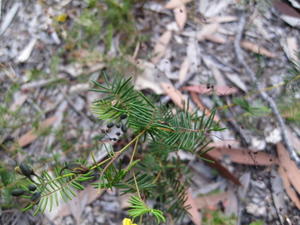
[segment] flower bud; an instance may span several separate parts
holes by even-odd
[[[127,118],[127,115],[126,114],[122,114],[120,117],[121,121],[122,120]]]
[[[33,184],[29,184],[31,185],[28,185],[28,189],[31,191],[35,191],[37,187]]]
[[[15,189],[11,191],[11,195],[15,196],[19,196],[24,194],[25,192],[25,190],[18,188]]]
[[[19,167],[21,171],[21,172],[24,176],[29,177],[32,175],[34,175],[33,169],[28,165],[24,163],[21,163]]]
[[[31,196],[31,200],[34,202],[38,202],[39,201],[41,196],[41,192],[37,192],[33,193],[33,195]]]

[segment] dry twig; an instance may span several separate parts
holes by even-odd
[[[276,104],[272,98],[265,92],[263,87],[260,86],[255,74],[253,71],[245,61],[240,45],[241,40],[246,21],[246,19],[244,15],[242,15],[240,20],[237,31],[237,34],[234,43],[234,47],[236,55],[237,58],[239,63],[243,66],[247,74],[255,85],[262,99],[268,103],[279,125],[282,134],[283,142],[287,149],[289,153],[291,158],[297,163],[298,167],[300,167],[300,160],[294,150],[288,137],[285,123],[278,109]]]

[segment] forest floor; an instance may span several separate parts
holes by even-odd
[[[200,160],[192,160],[188,163],[193,172],[193,182],[191,186],[191,214],[182,224],[216,224],[261,225],[266,224],[281,225],[285,224],[294,225],[300,224],[300,173],[298,156],[300,152],[300,67],[299,51],[300,5],[296,0],[288,1],[198,0],[146,1],[48,0],[0,0],[0,149],[1,167],[12,169],[25,158],[33,162],[36,168],[45,169],[50,168],[58,161],[63,162],[88,157],[93,151],[97,159],[104,157],[97,140],[102,124],[91,112],[90,105],[101,95],[89,91],[91,80],[99,80],[104,69],[111,76],[116,73],[133,77],[136,88],[150,95],[155,95],[158,102],[182,107],[182,101],[188,99],[192,108],[209,112],[216,107],[216,120],[227,130],[211,134],[213,150],[207,155],[217,162],[212,166]],[[35,217],[12,208],[0,210],[0,224],[90,224],[109,225],[120,224],[126,213],[128,196],[121,196],[117,189],[100,192],[88,187],[75,199],[42,216]],[[190,160],[183,152],[181,160]]]

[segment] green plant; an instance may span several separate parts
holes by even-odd
[[[118,34],[119,41],[121,53],[125,53],[129,50],[133,50],[135,43],[139,38],[139,34],[135,26],[134,11],[134,4],[139,1],[127,0],[122,1],[114,0],[106,0],[102,1],[96,0],[89,0],[86,7],[83,8],[77,17],[70,19],[72,21],[70,29],[66,32],[65,39],[66,41],[65,48],[69,50],[78,49],[93,50],[95,46],[102,42],[104,44],[106,53],[111,49],[113,38]],[[57,31],[60,32],[64,31],[65,27],[63,23],[56,22],[55,26]]]
[[[264,225],[265,224],[264,221],[260,220],[257,220],[252,222],[248,225]]]
[[[227,216],[223,213],[219,211],[214,211],[208,214],[210,216],[206,216],[204,219],[204,225],[232,225],[236,224],[236,220],[235,216]]]
[[[109,141],[113,144],[118,139],[110,138],[108,134],[112,128],[117,127],[125,133],[129,128],[133,136],[120,150],[115,151],[108,149],[108,157],[98,162],[91,153],[93,162],[89,163],[85,160],[79,160],[75,162],[68,162],[64,164],[58,163],[52,171],[43,170],[39,171],[32,168],[29,162],[23,162],[15,169],[20,175],[14,185],[10,185],[10,192],[17,198],[23,199],[26,204],[23,208],[24,211],[33,209],[35,215],[47,209],[51,210],[58,205],[61,197],[65,202],[77,195],[75,191],[84,189],[86,184],[90,183],[96,188],[103,189],[118,188],[123,193],[130,193],[134,195],[128,202],[132,205],[127,213],[135,219],[139,219],[140,223],[153,224],[161,223],[166,221],[166,215],[173,220],[180,220],[187,214],[186,195],[186,190],[189,184],[189,169],[186,165],[177,155],[178,151],[182,150],[193,154],[199,158],[203,152],[209,151],[206,147],[210,141],[208,135],[210,131],[222,130],[217,124],[213,122],[214,112],[208,117],[194,113],[189,113],[187,109],[175,111],[164,106],[157,106],[148,98],[140,92],[135,90],[129,79],[118,78],[111,82],[105,75],[106,86],[95,81],[93,90],[104,94],[102,99],[95,101],[92,110],[101,120],[105,120],[107,124],[101,139],[103,143]],[[129,153],[128,161],[121,160],[119,155]],[[146,200],[152,200],[156,203],[150,208]],[[119,137],[123,136],[119,132]]]

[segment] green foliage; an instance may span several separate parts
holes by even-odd
[[[236,217],[234,216],[227,216],[222,213],[223,212],[217,211],[212,211],[210,216],[208,218],[208,216],[204,218],[203,225],[235,225],[236,223]]]
[[[157,222],[157,223],[164,222],[166,221],[165,217],[164,217],[162,212],[160,210],[149,208],[140,198],[136,196],[132,196],[129,202],[131,204],[130,208],[132,209],[128,210],[128,214],[135,219],[137,217],[144,216],[142,215],[148,214],[152,215],[156,218]]]
[[[299,125],[300,123],[300,102],[298,99],[294,98],[289,98],[291,99],[286,99],[286,101],[282,101],[279,103],[279,107],[282,114],[284,118],[290,122],[291,122],[295,123]]]
[[[134,42],[138,36],[135,26],[133,12],[133,8],[135,1],[131,0],[118,1],[116,0],[106,0],[102,1],[96,0],[87,0],[87,7],[83,8],[80,15],[72,21],[72,28],[68,32],[66,39],[66,47],[71,49],[76,48],[85,48],[85,46],[90,46],[91,50],[98,42],[104,42],[106,51],[109,51],[112,43],[113,37],[118,33],[120,37],[120,48],[125,52],[133,46]],[[62,24],[57,23],[56,26],[58,31],[64,29]]]
[[[260,101],[255,101],[250,105],[248,101],[246,99],[242,98],[234,98],[233,101],[235,104],[240,106],[246,113],[243,115],[248,116],[263,116],[268,115],[271,111],[268,107],[264,106]]]
[[[4,188],[2,187],[7,187],[15,181],[15,174],[4,166],[0,165],[0,187],[1,187],[0,191],[1,201],[0,201],[2,208],[8,208],[13,206],[12,196],[11,194],[12,188]]]
[[[257,220],[252,222],[248,225],[264,225],[265,224],[264,221],[260,220]]]
[[[15,169],[21,176],[22,184],[14,186],[14,196],[26,199],[27,203],[23,210],[33,209],[35,214],[43,212],[47,209],[51,210],[58,205],[60,197],[66,202],[77,195],[77,191],[85,189],[85,184],[90,183],[96,188],[107,189],[114,187],[120,189],[121,193],[131,193],[139,196],[130,199],[131,208],[128,212],[131,217],[147,220],[147,224],[165,222],[165,213],[171,216],[172,220],[179,221],[187,214],[186,195],[186,190],[189,185],[189,169],[186,164],[175,156],[170,158],[171,154],[183,150],[200,157],[203,152],[209,150],[205,147],[211,141],[207,138],[210,131],[223,130],[213,120],[215,110],[208,118],[195,112],[191,114],[186,110],[179,110],[175,111],[162,106],[157,106],[141,92],[135,90],[130,79],[118,78],[110,82],[106,76],[104,85],[95,81],[93,90],[104,94],[102,98],[94,102],[91,110],[102,120],[106,120],[108,129],[117,124],[122,124],[122,129],[127,126],[133,133],[133,137],[122,149],[115,152],[108,149],[108,156],[98,163],[93,157],[93,162],[88,164],[84,161],[68,162],[63,165],[57,164],[53,171],[35,171],[28,163],[22,163]],[[125,166],[123,161],[118,160],[119,156],[126,151],[132,150],[129,163]],[[154,208],[150,207],[145,203],[147,199],[155,201]],[[141,161],[138,157],[143,157]]]

